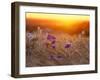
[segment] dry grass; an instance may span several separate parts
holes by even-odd
[[[74,65],[85,64],[89,64],[89,38],[90,37],[79,34],[75,35],[70,35],[64,32],[56,32],[52,31],[48,33],[56,37],[56,39],[55,48],[52,48],[50,43],[51,42],[47,40],[47,35],[49,34],[45,32],[45,31],[40,30],[38,31],[39,30],[35,31],[29,35],[26,36],[26,66],[29,67],[46,66],[50,66],[67,65]],[[66,48],[65,47],[64,48],[65,44],[70,44],[70,47]],[[46,45],[48,42],[48,46]],[[25,33],[28,34],[28,33],[29,32]]]

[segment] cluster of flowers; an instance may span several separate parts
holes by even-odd
[[[51,47],[54,48],[56,47],[56,43],[55,45],[56,41],[56,37],[52,36],[53,35],[48,35],[47,38],[47,40],[49,40],[51,44]]]
[[[56,43],[55,45],[56,41],[56,37],[54,37],[54,36],[49,34],[47,37],[47,40],[49,40],[52,48],[56,48]],[[70,48],[71,47],[71,43],[67,43],[63,46],[66,48]]]
[[[56,43],[55,45],[56,41],[56,37],[53,36],[49,34],[47,37],[47,40],[51,42],[47,45],[49,45],[53,48],[56,48]],[[57,55],[50,55],[49,58],[51,60],[57,60],[61,61],[64,60],[64,57],[60,55],[56,56]],[[71,44],[70,43],[66,43],[64,46],[64,48],[70,48],[71,46]]]

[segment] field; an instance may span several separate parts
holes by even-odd
[[[84,36],[84,32],[82,32],[78,34],[73,35],[69,34],[66,32],[61,31],[57,31],[46,29],[40,29],[40,27],[38,27],[38,29],[31,32],[26,31],[26,67],[30,67],[45,66],[52,66],[69,65],[74,65],[89,64],[89,36],[85,35]]]

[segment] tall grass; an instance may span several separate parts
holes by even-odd
[[[45,30],[43,30],[39,28],[36,31],[30,32],[27,31],[26,34],[26,66],[28,67],[45,66],[50,66],[67,65],[74,65],[89,64],[89,36],[86,36],[80,33],[80,34],[71,35],[64,32],[51,31],[49,32],[44,29]],[[56,47],[52,47],[52,43],[47,38],[48,35],[54,36],[56,39],[55,38],[55,43],[53,45]],[[66,46],[68,47],[65,47]]]

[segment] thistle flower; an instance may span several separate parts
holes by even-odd
[[[61,61],[61,60],[65,59],[61,56],[57,56],[56,59]]]
[[[49,57],[47,57],[51,60],[54,60],[54,55],[49,55]]]
[[[56,48],[56,45],[55,44],[51,44],[51,46],[52,48]]]
[[[56,39],[54,36],[50,35],[49,35],[46,37],[48,38],[46,39],[51,41]]]
[[[52,48],[57,48],[54,46],[52,46]]]
[[[26,36],[27,36],[29,40],[33,39],[33,37],[32,33],[28,32],[27,31]]]
[[[69,44],[68,42],[66,45],[65,43],[65,48],[70,48],[71,46],[70,42]]]
[[[55,44],[56,41],[54,40],[50,43]]]

